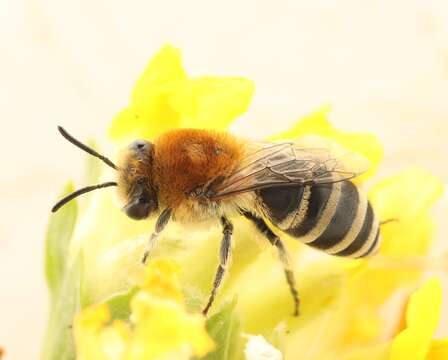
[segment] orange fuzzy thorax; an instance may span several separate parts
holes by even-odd
[[[180,129],[167,132],[154,141],[154,154],[152,180],[158,191],[159,200],[166,206],[174,209],[186,201],[190,201],[187,194],[199,187],[203,186],[218,178],[227,176],[232,172],[243,156],[243,149],[241,141],[226,133],[220,133],[212,131],[193,129]]]

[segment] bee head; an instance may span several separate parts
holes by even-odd
[[[158,203],[157,192],[153,185],[152,178],[153,157],[154,151],[153,144],[145,140],[136,140],[129,145],[123,152],[118,167],[118,192],[120,197],[124,203],[124,211],[131,219],[139,220],[147,218],[158,209]]]
[[[158,204],[157,193],[153,187],[152,178],[152,170],[154,149],[150,142],[143,140],[137,140],[130,144],[123,152],[119,166],[115,165],[112,161],[85,144],[81,142],[68,133],[65,129],[59,126],[58,129],[62,136],[71,143],[82,150],[101,160],[110,167],[117,171],[118,175],[118,182],[111,181],[95,185],[87,186],[77,190],[69,194],[57,202],[52,208],[52,212],[56,212],[63,206],[79,196],[92,191],[112,186],[118,186],[118,190],[119,194],[124,201],[124,210],[129,217],[138,220],[147,218],[149,215],[158,209]]]

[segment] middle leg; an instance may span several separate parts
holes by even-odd
[[[227,263],[229,258],[231,247],[231,240],[233,232],[233,226],[231,222],[227,218],[223,216],[221,219],[221,223],[223,227],[223,238],[221,243],[220,252],[220,262],[218,268],[216,272],[212,290],[207,303],[205,307],[202,312],[206,316],[215,298],[218,289],[222,281],[225,271]]]

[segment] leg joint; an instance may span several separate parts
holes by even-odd
[[[226,236],[231,236],[233,233],[233,228],[224,228],[223,230],[223,234]]]
[[[268,236],[267,234],[268,239],[273,246],[279,246],[280,243],[281,245],[280,238],[276,235],[272,236]]]
[[[223,216],[220,220],[223,227],[223,234],[228,235],[232,235],[233,233],[233,225],[227,218]]]

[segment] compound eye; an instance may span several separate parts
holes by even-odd
[[[136,140],[129,145],[129,149],[135,153],[136,154],[144,154],[148,152],[152,144],[147,141],[143,140]]]

